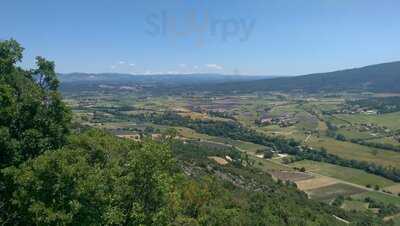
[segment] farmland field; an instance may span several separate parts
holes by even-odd
[[[400,194],[400,184],[396,184],[388,187],[385,187],[384,189],[393,193],[394,194]]]
[[[342,206],[343,209],[350,210],[360,211],[364,211],[368,209],[369,204],[361,201],[355,201],[345,200]]]
[[[400,153],[396,152],[379,149],[360,145],[347,142],[339,141],[329,138],[318,138],[312,137],[309,142],[309,145],[312,147],[324,148],[330,153],[335,154],[343,158],[348,159],[357,159],[362,161],[373,162],[386,166],[395,166],[399,164],[400,160]],[[373,151],[376,150],[376,153]]]
[[[327,201],[332,199],[340,195],[345,196],[345,197],[360,193],[364,191],[363,189],[349,185],[340,183],[335,183],[337,184],[334,184],[314,189],[308,190],[307,191],[307,192],[311,198],[318,200]]]
[[[400,197],[399,197],[395,195],[391,195],[379,192],[373,191],[369,191],[371,192],[365,192],[358,194],[352,196],[354,199],[362,201],[367,197],[369,197],[375,200],[390,204],[400,205]]]
[[[304,100],[287,96],[281,97],[273,96],[258,99],[254,96],[198,97],[154,97],[138,100],[132,97],[121,98],[126,105],[130,99],[132,108],[122,112],[122,118],[107,111],[103,112],[96,109],[76,110],[78,121],[85,124],[85,118],[90,125],[115,132],[122,133],[134,131],[143,131],[148,127],[154,128],[152,133],[163,133],[169,128],[175,128],[181,138],[208,148],[235,148],[245,154],[252,163],[253,167],[271,175],[276,180],[295,182],[298,189],[308,194],[311,199],[328,203],[339,196],[352,197],[353,201],[346,199],[341,207],[346,210],[357,211],[368,211],[368,204],[364,201],[365,197],[371,197],[387,204],[391,203],[400,204],[400,197],[396,197],[400,190],[399,185],[389,179],[369,173],[363,170],[309,160],[293,161],[287,161],[297,157],[294,153],[283,157],[274,152],[272,159],[265,159],[257,155],[257,151],[268,149],[266,146],[241,140],[239,135],[233,140],[227,136],[221,137],[209,135],[205,129],[201,133],[184,126],[170,126],[149,121],[137,122],[130,119],[146,113],[161,115],[169,111],[195,121],[212,121],[236,123],[269,137],[292,138],[304,147],[308,147],[317,150],[324,148],[329,153],[348,160],[364,161],[386,167],[399,165],[400,159],[400,152],[385,150],[352,143],[350,139],[364,139],[370,142],[396,144],[396,140],[384,133],[374,135],[372,131],[361,131],[359,123],[366,119],[383,127],[397,118],[397,113],[381,115],[349,114],[323,114],[328,110],[335,111],[341,108],[345,100],[332,98],[319,99],[315,98]],[[288,124],[273,123],[260,125],[256,121],[264,117],[269,117],[279,120],[293,122]],[[343,135],[347,140],[341,141],[329,135],[332,123],[337,127],[335,133]],[[228,161],[221,156],[212,155],[208,158],[221,165],[225,165]],[[123,103],[113,104],[113,100],[102,98],[101,106],[119,106]],[[92,123],[94,111],[99,115],[103,115],[103,121]],[[385,194],[381,191],[391,191],[396,195]],[[219,114],[213,114],[208,111],[224,112]],[[379,187],[380,191],[372,191],[375,186]],[[306,172],[300,172],[304,166]],[[71,101],[74,105],[78,103]]]
[[[337,183],[337,181],[332,178],[326,177],[318,177],[310,179],[299,181],[296,182],[297,186],[300,190],[306,191],[308,190],[317,189],[323,187],[329,186]]]
[[[300,181],[309,180],[313,178],[313,176],[308,174],[294,171],[271,171],[270,174],[274,177],[279,179],[283,181],[293,181],[295,182]]]
[[[254,159],[255,163],[255,167],[267,173],[271,174],[271,172],[278,171],[283,171],[288,172],[293,171],[292,169],[284,165],[276,163],[272,161],[256,157],[253,156],[250,158]]]
[[[395,112],[397,113],[390,113],[382,115],[369,115],[363,114],[347,115],[340,114],[335,116],[337,117],[344,120],[351,122],[353,124],[358,123],[356,124],[360,124],[373,123],[378,125],[388,127],[386,128],[396,129],[400,128],[400,112]]]
[[[400,142],[399,142],[392,137],[386,137],[382,138],[372,139],[368,140],[368,142],[377,143],[387,144],[396,146],[400,147]]]
[[[389,186],[394,184],[394,182],[385,178],[371,174],[367,173],[364,171],[351,168],[334,165],[327,163],[318,162],[306,160],[301,161],[290,164],[290,166],[299,168],[304,167],[308,171],[330,177],[364,186],[369,185],[379,185],[380,187],[384,187]]]

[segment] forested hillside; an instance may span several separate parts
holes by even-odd
[[[351,91],[362,91],[385,92],[400,92],[400,86],[396,85],[400,83],[400,62],[393,62],[346,70],[324,73],[313,74],[301,76],[289,77],[283,77],[265,80],[226,83],[207,88],[207,89],[224,92],[228,92],[232,91],[241,92],[270,91],[292,91],[309,93],[324,92]]]

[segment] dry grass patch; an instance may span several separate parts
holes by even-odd
[[[396,184],[388,187],[385,187],[383,190],[389,191],[393,193],[394,194],[400,194],[400,184]]]
[[[298,181],[307,180],[315,177],[311,175],[306,173],[291,171],[271,171],[270,174],[274,177],[281,180],[286,181],[291,181],[295,182]]]
[[[307,190],[315,189],[323,187],[332,185],[337,183],[337,181],[335,179],[327,177],[319,177],[315,178],[306,180],[298,181],[296,182],[297,186],[299,189],[304,191]]]
[[[228,161],[223,158],[214,156],[209,156],[211,157],[207,157],[212,160],[213,160],[219,164],[221,165],[225,165],[228,164]]]

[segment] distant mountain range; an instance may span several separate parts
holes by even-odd
[[[351,69],[324,73],[319,73],[300,76],[286,77],[282,77],[270,79],[264,79],[253,81],[233,82],[229,82],[212,86],[206,88],[214,91],[233,92],[278,91],[294,91],[310,93],[323,92],[354,91],[390,92],[400,92],[400,62],[396,62],[386,63]]]
[[[275,78],[272,76],[250,76],[232,75],[210,74],[181,74],[173,75],[169,74],[151,75],[134,75],[130,74],[108,73],[92,74],[94,73],[72,73],[68,74],[58,74],[59,79],[61,82],[61,92],[67,92],[104,90],[112,91],[113,90],[129,90],[142,91],[156,93],[178,94],[183,91],[187,91],[186,87],[191,87],[190,89],[198,90],[199,88],[211,86],[215,84],[230,82],[240,82],[264,79]]]
[[[257,76],[235,75],[207,74],[147,75],[138,75],[111,73],[94,74],[84,73],[58,74],[63,88],[68,89],[74,89],[79,87],[83,89],[88,88],[96,89],[100,86],[108,85],[115,86],[137,85],[145,87],[157,87],[156,90],[177,93],[189,91],[202,91],[236,93],[244,93],[262,91],[302,92],[307,93],[352,91],[391,92],[400,93],[400,61],[344,70],[324,73],[320,73],[298,76]]]
[[[278,76],[256,76],[234,75],[210,74],[170,74],[148,75],[135,75],[131,74],[109,73],[101,73],[97,74],[91,73],[72,73],[68,74],[58,74],[61,83],[82,82],[114,82],[127,82],[150,83],[154,83],[183,84],[201,82],[214,83],[234,81],[247,81],[265,79],[277,77]]]

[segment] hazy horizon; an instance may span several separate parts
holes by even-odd
[[[400,2],[391,0],[377,2],[372,0],[336,1],[266,1],[257,0],[250,3],[241,1],[184,1],[178,0],[166,1],[76,1],[58,2],[43,0],[31,2],[17,0],[3,2],[4,11],[0,16],[0,39],[14,38],[26,48],[24,61],[21,65],[26,68],[33,67],[35,55],[41,55],[56,62],[58,72],[63,73],[81,72],[88,73],[172,74],[207,73],[253,75],[299,75],[340,70],[400,60],[400,46],[395,44],[400,37],[398,10]]]

